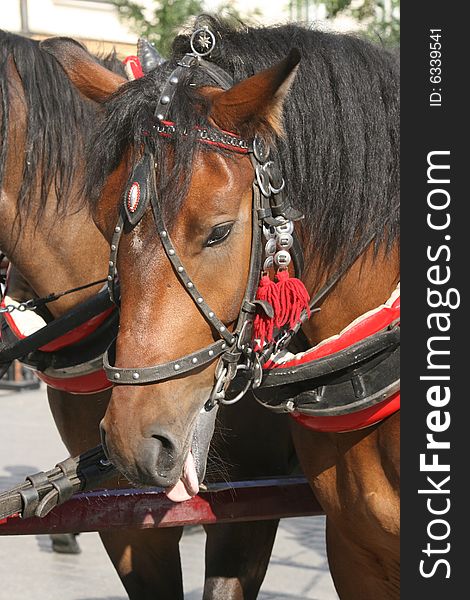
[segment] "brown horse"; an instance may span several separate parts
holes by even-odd
[[[76,91],[55,59],[35,42],[10,34],[0,36],[1,62],[0,66],[2,111],[1,152],[1,210],[0,245],[14,266],[8,294],[18,301],[76,287],[106,276],[109,247],[91,219],[82,193],[83,148],[100,116],[97,106]],[[101,538],[130,597],[137,599],[154,597],[174,599],[183,597],[179,544],[182,528],[102,532]],[[208,527],[207,535],[205,598],[225,598],[254,597],[263,581],[277,527],[277,521]],[[221,439],[215,449],[221,457],[213,457],[214,467],[207,477],[218,477],[217,461],[231,464],[224,471],[225,476],[235,479],[286,472],[292,449],[286,419],[267,414],[258,406],[247,404],[246,411],[219,411],[220,430],[231,442],[229,446]],[[48,393],[51,410],[62,438],[71,455],[75,455],[99,443],[99,423],[105,413],[110,397],[110,391],[92,394],[70,394],[50,387]],[[64,297],[49,305],[45,318],[59,317],[95,293],[100,286]],[[109,71],[88,53],[87,57],[107,79],[108,88],[94,88],[93,80],[88,80],[88,92],[94,89],[94,100],[99,100],[126,80],[120,75]],[[266,446],[257,450],[257,431],[255,424],[260,420],[266,423]],[[109,486],[118,486],[118,481],[110,481]],[[127,482],[121,478],[120,485],[128,486]]]
[[[220,363],[214,361],[228,345],[233,357],[246,348],[237,344],[244,334],[236,325],[250,278],[251,239],[257,234],[253,224],[254,172],[249,150],[253,139],[264,140],[282,166],[291,215],[301,211],[307,217],[295,227],[305,257],[304,284],[311,294],[333,275],[348,267],[303,330],[311,346],[338,332],[357,317],[385,302],[397,285],[399,274],[398,235],[398,69],[396,56],[356,38],[316,32],[294,26],[236,30],[207,17],[196,25],[209,27],[175,39],[171,61],[145,78],[117,89],[107,102],[107,116],[95,139],[89,159],[89,190],[95,192],[94,219],[116,253],[122,292],[120,326],[114,366],[107,369],[117,382],[101,427],[110,458],[131,481],[167,487],[184,486],[190,495],[197,491],[198,467],[208,450],[194,444],[193,431],[199,414],[224,396],[222,387],[214,388],[214,378],[220,382]],[[328,558],[336,587],[342,600],[397,599],[399,594],[399,413],[362,430],[340,433],[314,432],[293,422],[295,442],[302,466],[327,515]],[[77,86],[86,93],[88,79],[103,90],[111,88],[110,77],[78,49],[59,41],[47,45]],[[224,90],[221,68],[238,82]],[[267,186],[262,173],[257,171],[258,187]],[[276,174],[270,188],[283,187]]]

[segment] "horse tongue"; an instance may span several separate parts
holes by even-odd
[[[190,450],[184,463],[182,476],[178,482],[173,487],[165,489],[165,493],[169,499],[175,502],[182,502],[190,499],[198,493],[199,489],[199,484],[193,456]]]

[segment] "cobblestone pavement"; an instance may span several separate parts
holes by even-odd
[[[127,596],[104,550],[96,533],[84,533],[78,538],[82,553],[78,555],[63,555],[52,552],[50,538],[45,536],[0,537],[0,600],[125,600]],[[5,489],[22,480],[26,475],[49,468],[67,455],[53,423],[47,404],[45,390],[16,393],[0,392],[0,489]],[[327,565],[324,544],[324,519],[319,517],[286,519],[281,522],[268,572],[259,596],[259,600],[337,600]],[[202,528],[187,528],[181,544],[186,600],[201,599],[203,586],[204,534]]]

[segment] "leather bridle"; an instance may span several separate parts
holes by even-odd
[[[259,136],[250,141],[243,140],[238,135],[225,132],[215,127],[197,130],[197,141],[221,147],[226,150],[249,155],[254,169],[252,205],[252,237],[249,273],[245,292],[235,329],[229,330],[207,303],[199,291],[179,258],[164,221],[158,201],[154,156],[149,148],[145,148],[143,156],[134,168],[111,242],[111,251],[108,276],[108,288],[111,299],[115,302],[116,263],[120,239],[126,226],[134,226],[139,222],[150,203],[157,232],[166,255],[179,281],[213,331],[220,338],[202,349],[168,362],[148,367],[124,368],[111,366],[108,351],[104,356],[104,369],[109,380],[116,384],[135,385],[151,384],[174,378],[206,366],[219,357],[215,373],[215,382],[205,408],[210,411],[217,403],[234,404],[251,388],[255,389],[261,385],[263,374],[262,367],[272,355],[287,347],[309,316],[310,311],[304,309],[296,326],[279,331],[274,341],[255,351],[252,336],[254,318],[258,310],[264,310],[268,316],[272,316],[272,307],[266,302],[255,299],[261,273],[273,266],[273,253],[267,251],[269,239],[288,231],[292,234],[289,262],[281,266],[287,267],[292,257],[296,275],[300,277],[303,265],[303,253],[294,232],[294,222],[302,218],[302,214],[291,206],[286,197],[281,172],[275,160],[269,160],[270,149]],[[197,30],[190,39],[193,52],[185,55],[168,77],[160,95],[155,113],[157,134],[167,137],[185,132],[178,132],[175,124],[167,120],[170,104],[184,69],[202,68],[216,84],[225,89],[234,84],[231,77],[217,66],[205,61],[195,49],[192,41],[201,30]],[[332,276],[310,302],[310,310],[319,310],[315,308],[374,239],[371,235],[350,263],[346,264]],[[227,392],[236,375],[243,373],[244,383],[233,398],[227,398]],[[263,262],[263,233],[267,240],[264,250],[266,256]]]
[[[251,387],[259,387],[262,376],[262,365],[252,345],[252,326],[257,310],[271,311],[271,306],[255,299],[263,260],[262,249],[263,227],[272,231],[302,217],[300,213],[287,204],[284,193],[284,182],[275,161],[269,160],[269,149],[262,139],[257,137],[248,143],[237,135],[225,132],[214,127],[198,130],[197,135],[200,142],[222,147],[227,150],[249,154],[254,168],[251,255],[247,284],[238,319],[234,330],[230,331],[209,306],[187,272],[177,253],[165,224],[158,202],[154,156],[148,148],[135,168],[125,195],[125,200],[112,238],[108,277],[108,287],[111,300],[116,301],[114,286],[116,278],[116,262],[120,239],[127,223],[134,226],[142,217],[146,207],[150,201],[157,232],[167,257],[178,279],[204,318],[220,339],[202,349],[163,364],[141,368],[119,368],[111,365],[108,354],[104,356],[104,368],[108,378],[116,384],[141,385],[170,379],[207,365],[220,356],[215,375],[216,380],[206,408],[211,408],[217,403],[235,403]],[[193,52],[185,55],[168,77],[160,95],[155,113],[157,134],[167,136],[177,133],[175,125],[166,120],[172,100],[182,73],[185,69],[198,67],[204,69],[212,80],[225,90],[233,84],[232,78],[217,66],[205,61],[193,48]],[[231,382],[239,371],[249,374],[244,389],[232,399],[226,399],[226,392]],[[128,199],[136,183],[141,200],[136,210],[132,211]],[[296,240],[292,254],[298,272],[301,268],[302,260],[300,246]]]

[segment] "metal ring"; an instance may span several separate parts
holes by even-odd
[[[275,188],[273,187],[271,182],[269,183],[272,194],[276,195],[277,194],[283,190],[285,186],[285,181],[283,177],[282,180],[281,184],[279,188]]]
[[[248,379],[243,389],[233,398],[229,400],[225,400],[225,396],[219,400],[220,404],[229,405],[235,404],[237,402],[243,397],[251,386],[252,380]],[[241,364],[237,364],[236,371],[248,371],[251,365],[248,364],[243,363]]]
[[[190,46],[192,51],[195,56],[202,57],[207,55],[211,53],[215,47],[216,43],[216,39],[214,35],[206,26],[197,30],[191,35],[190,42]],[[198,35],[200,36],[199,43],[203,48],[207,45],[208,49],[206,51],[202,51],[196,50],[195,46],[196,38]],[[204,33],[206,37],[202,37]]]
[[[225,397],[220,399],[218,403],[225,405],[230,405],[234,404],[240,400],[246,394],[249,389],[251,385],[251,380],[248,380],[245,386],[234,398],[230,400],[226,400]]]
[[[268,198],[271,196],[271,188],[269,180],[269,176],[267,172],[258,164],[255,171],[257,183],[262,195]]]
[[[269,187],[271,191],[272,194],[277,194],[281,191],[282,191],[285,186],[285,182],[284,178],[281,177],[281,183],[279,188],[275,188],[272,184],[272,174],[270,170],[273,165],[274,167],[274,161],[270,160],[263,165],[263,171],[267,173],[269,180]]]

